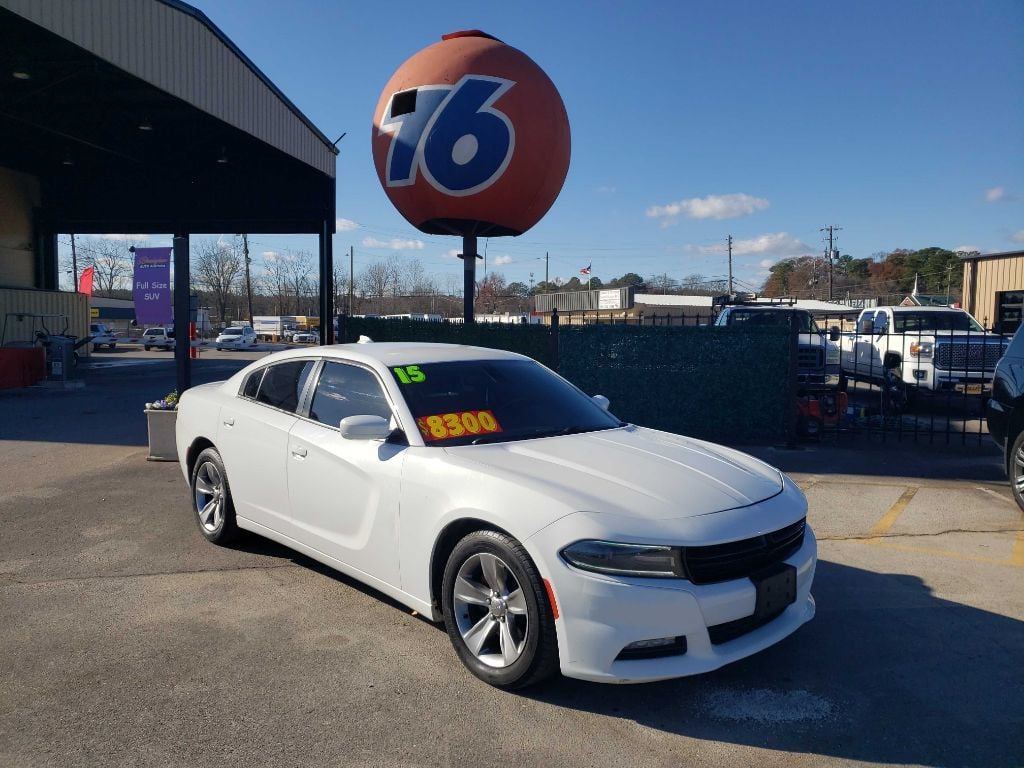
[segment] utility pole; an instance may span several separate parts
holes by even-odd
[[[947,266],[947,275],[946,298],[946,305],[948,306],[950,302],[950,294],[951,274],[954,265],[950,262]]]
[[[247,298],[247,309],[251,326],[253,323],[252,292],[250,266],[251,261],[249,251],[247,233],[242,233],[243,243],[243,250],[245,270],[245,275]]]
[[[833,232],[843,229],[833,225],[829,225],[820,229],[821,232],[828,231],[828,247],[826,255],[829,267],[829,301],[833,301],[833,261],[834,257],[833,240]]]
[[[76,293],[78,290],[78,277],[77,258],[75,236],[73,232],[70,236],[71,238],[71,244],[73,264],[73,289]]]
[[[549,256],[547,251],[545,254],[545,283],[549,283]]]
[[[733,239],[731,235],[727,235],[728,263],[728,292],[731,296],[733,292],[733,281],[732,258],[732,245]]]
[[[353,314],[354,278],[354,246],[350,246],[350,263],[349,286],[349,290],[348,313],[351,318]]]

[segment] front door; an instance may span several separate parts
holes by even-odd
[[[348,440],[342,437],[338,425],[344,417],[356,415],[376,415],[391,419],[391,409],[375,372],[357,365],[328,361],[324,365],[310,402],[309,420],[299,420],[293,425],[288,440],[288,482],[292,521],[298,530],[296,538],[324,553],[370,576],[397,587],[400,583],[398,552],[398,520],[402,467],[407,446],[394,444],[381,440]]]

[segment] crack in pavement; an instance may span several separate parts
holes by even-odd
[[[279,564],[229,567],[174,571],[144,572],[74,577],[57,579],[21,580],[14,578],[12,574],[6,573],[0,573],[0,587],[16,586],[57,585],[64,583],[72,583],[99,580],[106,580],[140,578],[159,576],[188,575],[211,573],[222,573],[264,570],[272,570],[286,568],[304,569],[305,566],[293,563],[282,563]]]
[[[1011,527],[1009,528],[975,529],[949,529],[935,532],[921,533],[896,533],[874,534],[860,534],[848,536],[824,536],[816,535],[817,541],[860,541],[881,539],[914,538],[923,538],[934,537],[956,533],[975,534],[998,533],[1017,533],[1024,532],[1024,527]]]

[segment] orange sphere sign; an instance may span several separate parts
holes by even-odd
[[[568,169],[570,153],[570,130],[565,108],[555,86],[539,66],[520,51],[484,33],[473,31],[454,33],[414,55],[400,67],[385,86],[375,112],[372,140],[374,161],[380,182],[392,203],[411,224],[426,233],[471,236],[519,235],[534,225],[551,207],[562,187]]]

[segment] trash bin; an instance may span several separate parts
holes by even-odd
[[[66,381],[71,378],[73,371],[76,340],[71,336],[50,335],[45,345],[47,356],[47,371],[49,379],[57,381]]]

